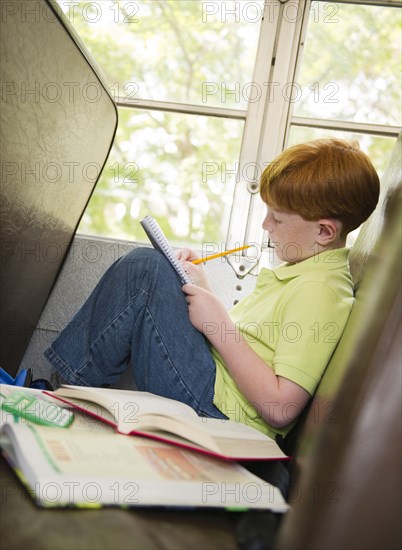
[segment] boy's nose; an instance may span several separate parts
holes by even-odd
[[[266,216],[262,224],[262,228],[270,233],[271,233],[273,228],[272,227],[272,223],[270,223],[270,220],[268,216]]]

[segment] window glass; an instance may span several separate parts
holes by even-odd
[[[357,141],[364,152],[368,155],[380,176],[388,164],[396,139],[389,137],[385,137],[346,131],[339,131],[315,128],[292,126],[289,136],[288,142],[288,146],[320,138],[335,137],[351,141]]]
[[[305,43],[301,70],[293,92],[294,116],[329,118],[349,121],[400,126],[401,122],[401,30],[402,24],[400,7],[390,7],[314,1],[311,6],[309,21]]]
[[[244,123],[240,120],[133,109],[119,108],[119,125],[114,145],[92,198],[80,224],[79,232],[142,241],[147,240],[138,220],[148,214],[155,216],[168,238],[176,245],[185,243],[197,245],[204,241],[225,241],[235,181]]]
[[[249,2],[229,1],[209,2],[182,0],[100,0],[92,2],[72,0],[58,0],[60,6],[75,28],[104,73],[115,98],[126,97],[135,101],[137,98],[246,109],[249,101],[253,101],[258,92],[252,82],[254,64],[265,0]]]
[[[371,135],[345,131],[338,131],[314,128],[292,126],[289,136],[288,145],[289,146],[319,138],[334,137],[351,141],[358,141],[360,149],[368,155],[377,171],[380,177],[384,171],[388,163],[396,141],[394,138]],[[347,246],[352,246],[358,236],[360,227],[348,234],[347,242]]]

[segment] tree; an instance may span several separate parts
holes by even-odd
[[[81,224],[80,231],[115,237],[145,240],[138,219],[147,214],[155,216],[173,244],[184,242],[196,245],[203,241],[224,242],[235,181],[234,173],[239,156],[244,122],[238,120],[132,108],[138,98],[181,103],[247,109],[247,97],[242,92],[244,85],[251,82],[264,1],[252,2],[254,12],[247,11],[247,17],[205,16],[204,3],[198,0],[165,0],[77,2],[58,0],[104,73],[114,96],[126,98],[127,108],[119,107],[119,125],[115,144]],[[395,76],[399,71],[399,37],[400,23],[393,8],[313,2],[312,6],[302,69],[295,91],[302,93],[294,105],[294,115],[397,124],[400,113],[400,90]],[[393,144],[393,139],[363,138],[362,146],[378,164]],[[289,140],[295,142],[320,135],[320,131],[293,129]],[[226,4],[241,7],[241,3],[215,2],[220,9]]]

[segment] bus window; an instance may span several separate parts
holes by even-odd
[[[401,123],[401,69],[400,65],[401,37],[400,7],[390,6],[368,5],[364,3],[342,3],[313,1],[311,5],[303,55],[294,94],[295,98],[292,123],[288,145],[330,135],[359,141],[361,147],[370,157],[380,174],[384,169],[395,142],[395,136]]]
[[[243,242],[263,244],[266,240],[259,221],[263,218],[264,206],[258,195],[258,180],[264,167],[284,148],[295,143],[329,135],[358,140],[362,149],[368,153],[380,174],[395,142],[401,122],[400,48],[401,40],[400,0],[344,0],[340,2],[300,0],[215,1],[157,0],[79,2],[71,0],[58,0],[59,5],[75,28],[106,76],[119,110],[119,126],[114,146],[79,228],[79,232],[123,239],[145,240],[137,219],[146,214],[156,215],[172,245],[181,245],[185,242],[195,248],[205,242],[224,242],[230,249]]]
[[[59,4],[104,73],[119,108],[119,125],[115,143],[96,190],[79,227],[79,232],[119,238],[145,240],[138,219],[147,214],[155,215],[172,244],[188,243],[196,247],[205,240],[220,242],[225,240],[233,196],[248,99],[260,91],[252,85],[254,65],[264,5],[264,0],[258,0],[243,6],[241,2],[145,1],[113,1],[83,2],[59,0]]]

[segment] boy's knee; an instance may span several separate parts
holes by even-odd
[[[144,259],[148,257],[151,257],[154,252],[156,252],[154,249],[145,247],[135,247],[129,252],[125,254],[125,255],[121,257],[129,261],[129,260]]]
[[[162,261],[164,261],[164,258],[162,254],[156,250],[152,248],[143,247],[139,247],[132,250],[119,259],[120,262],[125,264],[129,267],[132,267],[133,264],[138,264],[145,268],[154,267]]]
[[[160,252],[152,248],[140,247],[131,251],[119,259],[115,265],[115,273],[125,277],[132,282],[141,280],[141,287],[147,288],[162,277],[163,281],[171,290],[176,287],[174,283],[178,283],[178,287],[181,288],[180,280],[174,269],[172,269],[166,257]]]

